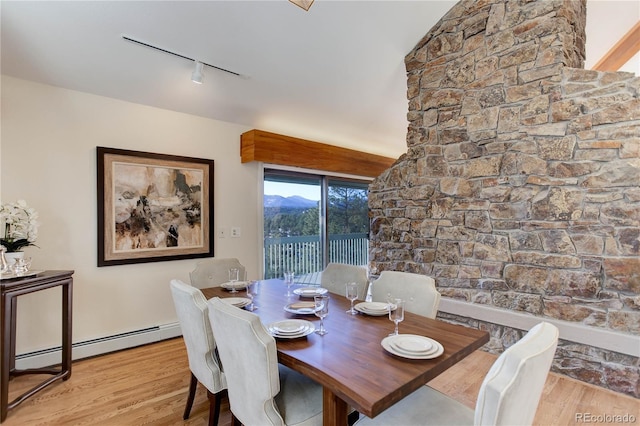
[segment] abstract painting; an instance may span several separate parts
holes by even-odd
[[[213,170],[214,164],[213,160],[100,147],[98,147],[98,266],[173,260],[213,256]]]

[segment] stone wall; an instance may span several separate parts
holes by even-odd
[[[373,270],[400,270],[433,276],[442,295],[455,299],[640,336],[640,79],[629,73],[607,73],[583,70],[586,9],[584,1],[525,1],[472,0],[459,2],[417,45],[406,57],[409,103],[408,152],[370,185],[369,205],[371,216],[370,260]],[[588,382],[640,397],[640,370],[638,358],[562,341],[552,368]],[[492,342],[487,349],[499,351],[522,333],[489,323],[476,325],[492,330]],[[448,317],[450,321],[465,322],[465,317]]]

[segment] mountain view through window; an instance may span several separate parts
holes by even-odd
[[[264,230],[265,278],[283,277],[285,271],[293,271],[300,281],[312,282],[328,262],[335,262],[366,265],[368,257],[368,239],[369,225],[367,196],[368,186],[366,182],[346,180],[309,175],[272,174],[265,172],[264,193]]]

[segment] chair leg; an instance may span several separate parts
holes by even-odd
[[[348,425],[351,426],[359,419],[360,413],[357,411],[352,411],[348,416]]]
[[[183,415],[183,419],[186,420],[189,418],[190,412],[194,401],[197,384],[198,383],[197,379],[193,373],[191,373],[191,378],[189,388],[188,398],[186,404],[185,410]]]
[[[232,419],[232,426],[242,426],[242,423],[237,419],[233,413],[231,413]]]
[[[214,394],[207,390],[207,398],[208,396],[210,406],[209,411],[209,426],[217,426],[219,418],[220,410],[221,400],[227,392],[224,390]]]

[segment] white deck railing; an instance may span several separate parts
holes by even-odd
[[[324,267],[322,260],[322,252],[319,234],[314,236],[305,236],[274,238],[266,238],[264,243],[265,257],[265,279],[271,278],[282,277],[285,271],[292,271],[298,276],[310,274],[321,271]],[[357,265],[368,265],[368,239],[366,233],[353,234],[331,235],[329,239],[329,262],[343,263]]]

